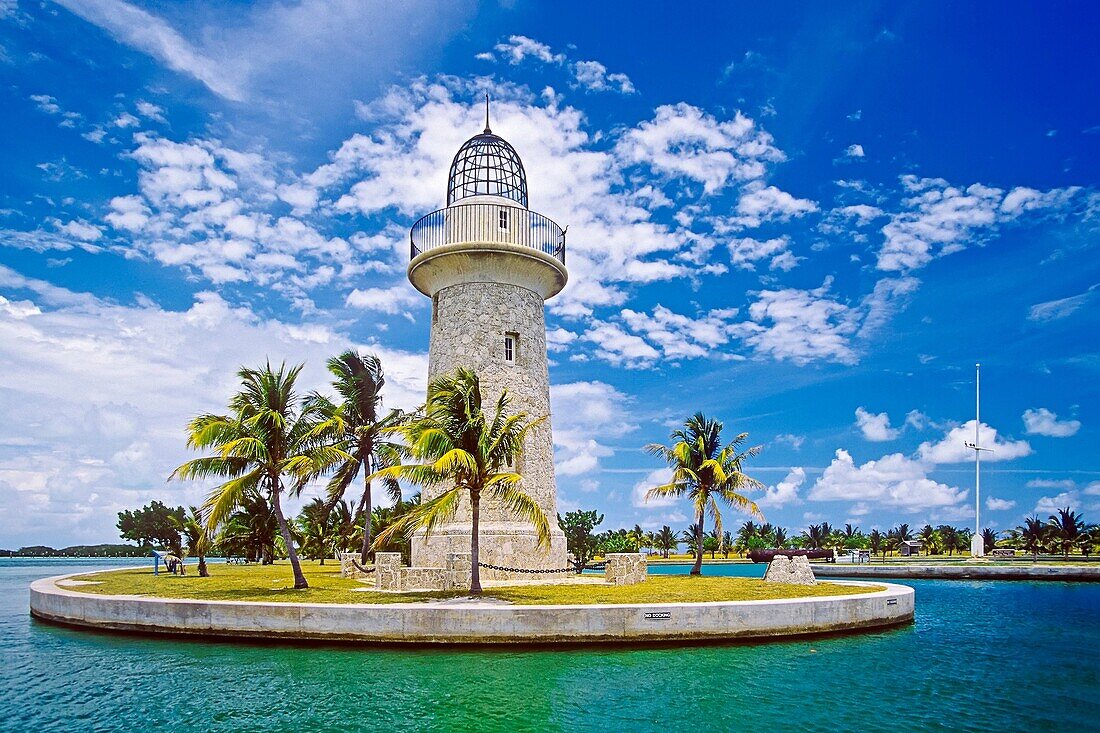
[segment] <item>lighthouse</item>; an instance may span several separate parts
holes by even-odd
[[[512,410],[545,420],[529,432],[514,470],[522,476],[522,489],[540,505],[551,525],[550,550],[538,549],[535,527],[492,500],[481,501],[479,542],[481,563],[501,567],[527,569],[560,569],[566,566],[566,539],[557,522],[557,504],[550,409],[544,302],[559,293],[567,282],[564,232],[555,222],[529,208],[526,172],[515,148],[490,129],[487,97],[485,130],[462,143],[449,169],[445,207],[421,217],[411,229],[408,277],[414,287],[432,300],[428,381],[464,367],[477,372],[487,409],[507,388]],[[469,553],[472,517],[467,496],[451,521],[426,536],[422,531],[412,538],[412,565],[425,567],[444,567],[448,554]],[[518,576],[513,572],[488,569],[482,577],[499,579]],[[447,486],[425,487],[422,502],[436,498]]]

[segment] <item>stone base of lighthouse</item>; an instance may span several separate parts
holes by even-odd
[[[566,537],[555,521],[551,523],[551,541],[549,547],[538,548],[537,536],[531,525],[519,522],[481,522],[479,536],[479,559],[482,564],[526,570],[562,570],[568,567]],[[419,567],[445,567],[448,554],[469,554],[471,547],[470,524],[450,523],[437,528],[428,538],[421,531],[412,538],[412,565]],[[484,580],[534,580],[546,578],[548,574],[506,571],[482,567],[479,576]],[[567,577],[564,572],[551,577]]]

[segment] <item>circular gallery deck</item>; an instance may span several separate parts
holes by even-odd
[[[564,605],[514,605],[496,601],[463,598],[434,602],[371,604],[309,604],[195,600],[83,593],[65,584],[73,576],[60,576],[38,580],[30,586],[31,615],[42,620],[93,629],[185,636],[402,644],[552,644],[718,641],[777,638],[888,627],[912,622],[914,612],[914,590],[894,584],[848,583],[880,586],[884,589],[870,593],[777,600],[680,603]]]

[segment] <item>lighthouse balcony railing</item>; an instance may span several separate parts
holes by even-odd
[[[532,248],[565,262],[565,233],[560,226],[547,217],[522,207],[491,203],[474,203],[453,205],[427,214],[413,225],[410,235],[410,257],[414,258],[428,250],[452,244],[484,242],[507,244]]]

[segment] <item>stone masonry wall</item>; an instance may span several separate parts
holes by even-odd
[[[806,585],[815,585],[816,581],[808,558],[804,556],[796,556],[790,557],[783,555],[776,555],[769,564],[764,578],[765,582]]]
[[[443,289],[434,296],[429,359],[429,380],[462,367],[473,369],[480,376],[485,408],[490,413],[503,389],[507,387],[513,411],[525,411],[530,418],[548,418],[529,433],[517,470],[523,477],[523,489],[539,503],[552,525],[552,544],[549,552],[536,551],[532,525],[519,520],[494,501],[483,500],[480,513],[482,562],[505,566],[532,568],[565,568],[566,542],[556,521],[557,509],[551,428],[544,309],[542,297],[529,289],[510,284],[486,282],[458,284]],[[413,565],[442,567],[448,554],[469,551],[470,506],[464,497],[452,522],[441,526],[428,540],[421,535],[412,538]],[[506,333],[517,335],[514,362],[505,360],[504,341]],[[426,487],[423,492],[424,501],[438,496],[443,487]],[[489,571],[503,578],[507,574]]]
[[[608,553],[605,558],[607,562],[605,569],[605,578],[607,582],[616,585],[629,585],[644,582],[647,576],[647,561],[645,553]]]

